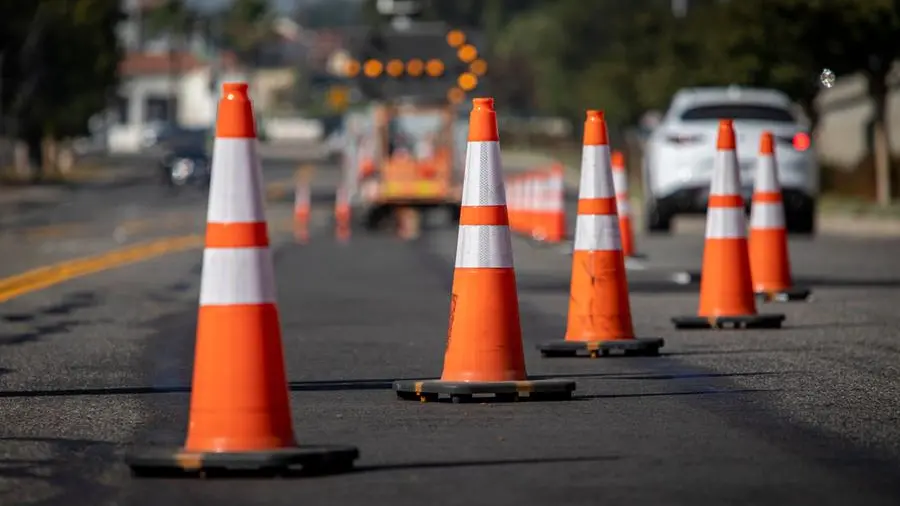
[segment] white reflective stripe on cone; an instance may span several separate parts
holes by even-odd
[[[583,147],[581,176],[579,194],[579,199],[600,198],[610,198],[615,196],[611,174],[609,147],[604,145],[589,145]]]
[[[304,208],[309,206],[310,200],[310,192],[309,185],[301,184],[296,187],[295,193],[295,208]]]
[[[722,239],[745,238],[747,234],[746,227],[746,216],[743,208],[720,208],[715,207],[707,209],[706,234],[706,239]]]
[[[710,190],[710,195],[741,195],[741,185],[736,152],[732,150],[720,150],[716,152]]]
[[[627,177],[625,173],[621,171],[613,170],[613,180],[615,192],[619,194],[627,193],[628,188],[627,181]]]
[[[617,204],[618,214],[621,216],[630,216],[630,201],[626,198],[617,198]]]
[[[467,157],[461,206],[482,206],[505,205],[506,201],[502,173],[502,169],[499,142],[467,142]]]
[[[576,219],[576,231],[574,245],[574,250],[583,251],[621,251],[621,236],[618,224],[618,217],[611,215],[578,215]]]
[[[758,202],[752,204],[750,223],[751,228],[762,229],[783,229],[785,224],[783,208],[783,204],[779,202]]]
[[[241,223],[266,221],[264,208],[261,170],[257,153],[257,139],[248,139],[216,138],[213,150],[207,221],[217,223]]]
[[[502,225],[459,225],[455,268],[513,268],[513,258],[509,228]]]
[[[200,305],[225,305],[274,303],[276,299],[275,281],[271,253],[269,247],[263,248],[208,248],[204,250],[200,295]]]
[[[757,161],[758,165],[756,173],[755,184],[754,190],[758,192],[779,192],[781,191],[778,179],[776,165],[774,158],[770,155],[760,155]]]

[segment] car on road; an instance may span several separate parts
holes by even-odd
[[[667,111],[647,139],[642,163],[645,227],[648,232],[669,232],[674,216],[685,214],[705,214],[716,149],[716,140],[719,119],[733,119],[735,128],[743,196],[749,211],[761,133],[766,130],[771,131],[776,139],[776,154],[784,201],[786,226],[790,234],[813,234],[815,226],[816,205],[819,189],[819,170],[807,129],[795,113],[793,103],[787,95],[777,90],[731,86],[727,87],[698,87],[679,90],[673,97]]]
[[[173,188],[182,187],[188,185],[193,185],[203,188],[209,187],[211,172],[211,160],[205,145],[196,143],[174,145],[168,148],[161,157],[159,164],[164,183]]]

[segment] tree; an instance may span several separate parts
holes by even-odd
[[[885,206],[891,201],[890,162],[885,121],[886,98],[888,93],[887,78],[893,64],[900,56],[900,48],[896,43],[896,35],[900,30],[900,3],[895,0],[871,0],[864,2],[849,0],[758,0],[754,2],[731,2],[719,8],[714,22],[706,22],[696,30],[688,31],[708,64],[706,68],[737,83],[774,87],[785,91],[802,105],[814,128],[819,114],[814,102],[818,94],[817,76],[823,68],[829,68],[840,75],[860,73],[866,78],[869,98],[874,102],[871,126],[878,201]]]
[[[117,84],[117,72],[121,54],[115,27],[123,15],[117,3],[103,0],[44,0],[40,2],[3,2],[0,6],[0,50],[5,55],[3,70],[4,83],[3,104],[11,120],[10,138],[25,140],[40,177],[43,165],[42,144],[86,133],[88,118],[105,109]]]
[[[261,44],[273,33],[272,29],[273,13],[267,0],[233,0],[230,6],[219,14],[219,19],[224,46],[234,52],[241,61],[255,64],[258,63],[258,51]]]

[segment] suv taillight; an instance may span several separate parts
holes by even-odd
[[[792,140],[792,144],[794,148],[798,151],[805,151],[809,148],[811,144],[811,140],[809,135],[803,132],[799,132],[793,136]]]

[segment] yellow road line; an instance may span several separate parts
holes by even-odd
[[[145,232],[158,227],[165,228],[183,224],[186,219],[196,214],[196,211],[183,210],[171,212],[162,216],[122,221],[112,227],[130,235],[140,232]],[[38,240],[59,239],[78,235],[87,231],[90,226],[89,222],[62,223],[61,224],[38,226],[25,228],[20,233],[28,240]],[[293,190],[293,180],[280,180],[265,184],[265,196],[267,200],[276,200],[284,198]]]
[[[186,236],[170,237],[143,243],[107,252],[97,255],[63,262],[35,269],[24,273],[0,280],[0,302],[61,283],[75,278],[129,264],[151,259],[166,254],[202,247],[205,241],[201,235],[190,235]]]

